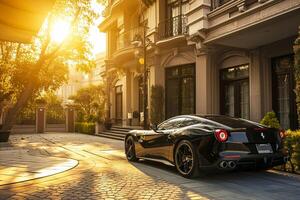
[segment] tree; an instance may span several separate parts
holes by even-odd
[[[12,106],[9,109],[4,123],[1,130],[10,130],[15,122],[18,114],[31,98],[42,91],[54,90],[58,88],[63,82],[67,80],[68,67],[74,66],[83,71],[87,71],[95,65],[91,55],[91,45],[88,41],[87,36],[90,28],[97,16],[95,11],[92,6],[92,1],[88,0],[57,0],[51,12],[45,21],[38,35],[33,39],[31,44],[25,44],[9,42],[0,42],[0,103],[1,109],[8,100]],[[54,40],[51,34],[54,26],[59,20],[63,20],[69,24],[70,33],[63,41],[59,42]],[[66,29],[69,27],[61,27]]]
[[[297,109],[298,121],[299,119],[299,126],[300,124],[300,26],[299,28],[299,35],[297,39],[295,40],[294,51],[295,56],[294,59],[295,78],[296,84],[295,90],[294,90],[296,95]]]
[[[79,106],[79,112],[83,117],[82,121],[89,122],[93,122],[97,121],[100,122],[104,122],[105,116],[105,107],[106,101],[105,90],[105,86],[101,84],[102,85],[91,85],[87,87],[81,89],[77,91],[77,94],[69,98],[75,101],[73,102]]]

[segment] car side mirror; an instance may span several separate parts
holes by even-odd
[[[152,130],[156,132],[158,129],[158,128],[157,124],[152,124],[151,127]]]

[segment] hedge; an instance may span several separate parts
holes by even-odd
[[[290,172],[300,171],[300,130],[294,131],[289,130],[287,131],[286,132],[286,136],[284,140],[284,144],[286,149],[287,150],[290,157],[290,161],[283,167],[285,171],[292,171]]]
[[[95,132],[95,123],[87,122],[76,122],[75,125],[75,131],[81,133],[90,134],[94,134]]]

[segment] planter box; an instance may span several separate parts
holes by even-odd
[[[0,131],[0,142],[8,142],[9,137],[10,133],[10,131]]]

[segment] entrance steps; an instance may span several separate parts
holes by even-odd
[[[100,131],[97,135],[96,133],[96,135],[101,137],[113,139],[120,140],[124,140],[127,133],[132,130],[137,129],[142,129],[139,127],[131,127],[115,126],[111,126],[113,127],[109,130]]]

